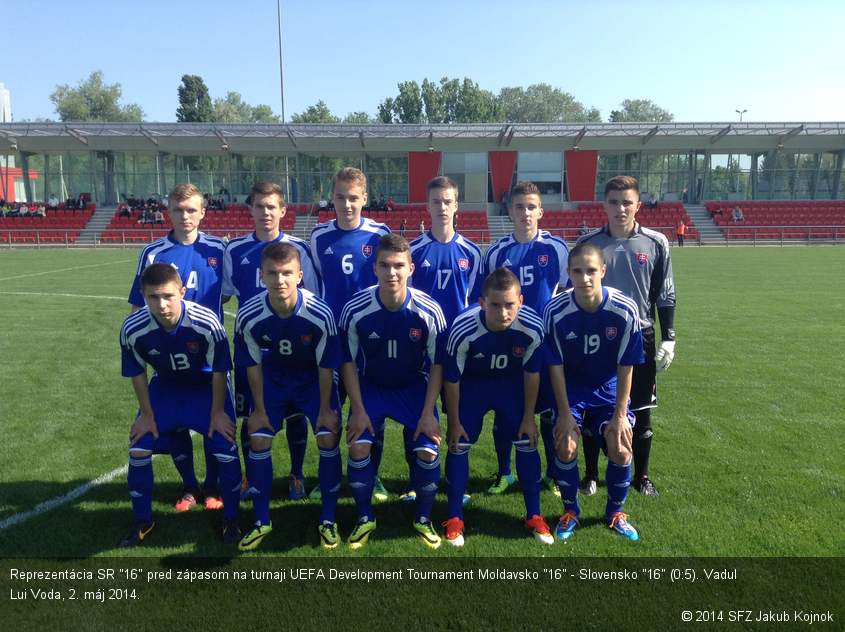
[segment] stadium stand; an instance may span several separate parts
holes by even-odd
[[[541,229],[547,230],[569,241],[577,240],[582,221],[586,221],[591,230],[603,226],[607,220],[602,203],[594,202],[592,203],[580,203],[577,209],[571,210],[546,209],[543,217],[540,221]],[[671,240],[675,237],[675,228],[682,218],[688,228],[687,238],[694,240],[699,239],[699,232],[681,202],[661,202],[656,210],[648,209],[645,204],[637,214],[637,221],[643,226],[661,232]]]
[[[720,205],[724,215],[715,215],[714,222],[724,234],[726,239],[734,240],[755,239],[801,239],[829,239],[845,237],[845,201],[796,201],[718,201],[706,202],[705,206],[708,212]],[[739,207],[743,214],[745,222],[734,222],[731,217],[733,209]]]
[[[46,217],[12,217],[0,218],[0,242],[7,244],[21,244],[75,243],[77,237],[93,214],[96,208],[95,203],[89,203],[86,209],[72,210],[66,210],[64,203],[60,203],[57,210],[46,210]]]

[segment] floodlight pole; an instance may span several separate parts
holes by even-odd
[[[747,112],[749,110],[745,109],[741,110],[741,111],[737,109],[738,110],[734,110],[740,115],[740,122],[742,122],[742,118],[743,114]]]
[[[281,119],[282,123],[286,123],[285,110],[284,78],[283,66],[282,43],[282,33],[281,10],[281,0],[277,0],[279,28],[279,41],[280,63],[281,93]]]

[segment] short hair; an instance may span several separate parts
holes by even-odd
[[[606,182],[605,189],[605,198],[610,191],[619,191],[634,190],[639,196],[639,184],[636,178],[629,176],[617,176]]]
[[[264,250],[262,254],[262,268],[268,259],[280,264],[285,264],[295,260],[301,267],[301,258],[298,249],[290,243],[275,242],[268,245]]]
[[[455,192],[455,197],[458,198],[459,190],[457,183],[447,176],[438,176],[433,179],[427,184],[426,191],[426,200],[428,200],[430,196],[430,192],[435,189],[453,189]]]
[[[337,182],[342,182],[348,185],[359,187],[365,194],[367,190],[367,179],[365,174],[359,169],[352,167],[346,167],[335,173],[332,179],[332,190],[333,192]]]
[[[568,268],[575,257],[593,254],[597,256],[601,265],[604,265],[604,254],[602,249],[596,245],[591,243],[581,243],[573,247],[570,251],[568,257],[567,264]]]
[[[482,285],[482,297],[487,297],[491,291],[496,291],[505,292],[515,286],[521,294],[521,288],[518,277],[509,269],[505,267],[499,267],[490,273],[485,279]]]
[[[406,239],[395,233],[388,233],[380,238],[376,251],[376,262],[382,252],[408,253],[408,257],[410,258],[410,249],[408,241]]]
[[[176,203],[195,197],[199,197],[204,199],[204,196],[200,189],[194,185],[189,183],[183,183],[178,185],[170,191],[169,198]]]
[[[253,198],[257,195],[268,195],[275,194],[278,196],[281,207],[285,205],[285,199],[284,192],[281,186],[272,182],[255,182],[252,187],[250,196]]]
[[[183,284],[178,271],[171,265],[166,263],[156,262],[145,268],[140,277],[140,284],[142,292],[149,287],[159,287],[171,283],[175,283],[180,289]]]
[[[542,197],[542,195],[539,189],[533,182],[527,181],[520,181],[513,189],[511,193],[511,199],[518,195],[536,195]]]

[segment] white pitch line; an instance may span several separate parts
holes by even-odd
[[[25,278],[49,274],[53,274],[62,272],[102,266],[126,263],[133,260],[123,260],[120,261],[101,263],[56,270],[47,271],[22,275],[4,278],[0,278],[0,281],[2,281]]]
[[[84,298],[105,299],[126,301],[125,297],[100,296],[53,293],[21,292],[6,292],[0,291],[0,295],[13,295],[36,296],[68,297],[75,298]],[[235,319],[236,313],[224,311],[225,315]]]
[[[53,509],[61,505],[71,501],[95,487],[108,482],[119,476],[128,472],[128,464],[118,468],[74,489],[68,493],[37,505],[34,509],[23,513],[15,514],[0,522],[0,531]]]

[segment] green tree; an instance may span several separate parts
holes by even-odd
[[[379,122],[373,120],[367,112],[361,111],[356,112],[351,112],[347,114],[344,118],[342,122],[345,124],[369,124],[375,122]]]
[[[81,79],[76,89],[67,84],[56,86],[56,90],[49,97],[54,104],[60,121],[105,121],[116,122],[143,121],[145,116],[143,109],[137,104],[120,105],[119,101],[122,96],[121,84],[106,85],[103,81],[103,71],[93,71],[87,81]]]
[[[265,104],[260,104],[251,108],[250,122],[261,123],[278,123],[282,121],[280,115],[274,114],[270,106]]]
[[[397,118],[400,123],[416,124],[424,122],[423,113],[423,102],[419,84],[415,81],[398,83],[399,93],[394,102],[394,112]]]
[[[223,123],[276,123],[280,122],[280,117],[272,112],[270,106],[262,104],[257,106],[252,106],[244,101],[238,92],[229,92],[225,99],[214,99],[215,121]]]
[[[425,114],[426,122],[431,123],[446,123],[443,96],[441,88],[426,78],[423,82],[421,90],[421,96],[423,101]],[[446,81],[445,77],[442,81]]]
[[[395,123],[394,114],[395,102],[393,98],[389,97],[378,105],[378,119],[381,123],[390,124]]]
[[[178,89],[178,96],[180,105],[176,111],[177,121],[182,122],[215,122],[215,111],[206,85],[201,77],[194,75],[183,75],[182,82]]]
[[[316,104],[307,108],[305,112],[301,113],[294,113],[291,117],[291,122],[296,123],[340,123],[341,119],[339,117],[332,115],[327,105],[321,99]]]
[[[601,122],[600,112],[594,107],[587,108],[570,94],[544,83],[531,85],[526,89],[519,87],[503,87],[498,96],[498,103],[506,122],[517,123],[592,122]]]
[[[459,96],[455,108],[455,123],[491,123],[503,121],[503,113],[492,92],[480,89],[477,83],[472,82],[469,78],[465,78],[461,86]]]
[[[633,100],[627,99],[620,104],[621,110],[613,110],[610,115],[609,122],[670,122],[674,121],[674,115],[670,112],[661,108],[656,104],[650,100],[637,99]]]

